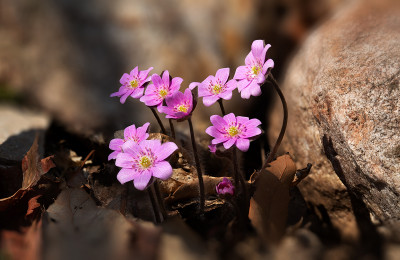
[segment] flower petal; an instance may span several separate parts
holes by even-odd
[[[164,161],[160,161],[162,162],[158,162],[153,166],[152,170],[152,174],[153,176],[162,180],[166,180],[172,176],[173,170],[171,166],[168,162]]]
[[[247,88],[242,89],[241,93],[240,91],[241,97],[241,98],[245,99],[249,99],[251,95],[251,92],[249,87],[245,87]]]
[[[131,140],[128,140],[123,144],[122,149],[124,153],[128,153],[132,155],[133,156],[139,156],[140,151],[141,149],[137,143],[135,141]]]
[[[263,66],[262,71],[264,75],[266,74],[269,68],[274,68],[274,61],[272,59],[268,59]]]
[[[117,139],[113,139],[110,141],[109,148],[112,150],[119,150],[119,151],[121,150],[121,146],[124,144],[124,140],[122,139],[115,138]]]
[[[249,128],[244,132],[242,132],[240,136],[244,138],[248,138],[253,137],[258,135],[262,132],[260,128],[256,127],[254,128]]]
[[[196,87],[197,87],[202,83],[197,82],[193,82],[189,84],[189,89],[192,90]]]
[[[210,118],[210,120],[214,127],[216,127],[216,129],[222,132],[224,132],[226,127],[228,127],[228,123],[226,122],[224,118],[218,115],[212,115]]]
[[[211,136],[215,138],[221,138],[225,135],[219,131],[215,126],[211,126],[207,128],[205,132]]]
[[[135,175],[137,174],[135,170],[131,169],[124,168],[122,169],[121,169],[117,175],[117,178],[120,183],[123,184],[129,181],[131,181],[133,180]]]
[[[208,107],[215,103],[219,98],[218,96],[207,96],[203,97],[203,104],[207,107]]]
[[[116,150],[112,152],[108,157],[108,161],[113,160],[111,159],[116,159],[117,156],[121,151]]]
[[[123,85],[127,83],[128,81],[129,83],[129,79],[130,75],[126,73],[124,73],[121,78],[120,81],[121,84]]]
[[[178,149],[178,147],[175,143],[171,142],[167,142],[163,144],[158,148],[154,150],[154,153],[157,157],[157,161],[161,161],[166,159],[168,157]]]
[[[237,122],[236,119],[235,115],[232,113],[230,113],[226,115],[222,118],[226,121],[227,125],[230,125],[230,123],[235,123]]]
[[[161,146],[161,141],[156,139],[154,140],[146,140],[142,141],[140,145],[142,149],[144,149],[146,148],[154,152],[154,151],[158,150]]]
[[[250,90],[251,95],[254,96],[260,96],[262,94],[261,89],[259,85],[255,83],[251,83],[253,84],[248,87]]]
[[[158,88],[163,85],[163,82],[161,78],[158,74],[153,74],[151,78],[153,83],[156,88]],[[147,90],[146,91],[147,93]]]
[[[224,148],[227,149],[228,149],[235,143],[236,139],[232,138],[230,139],[229,139],[225,142],[223,144]]]
[[[230,70],[229,68],[223,68],[219,69],[216,73],[215,79],[216,77],[219,81],[220,79],[221,84],[225,84],[226,83],[228,78],[229,78]]]
[[[127,91],[124,95],[121,96],[120,101],[121,104],[124,104],[126,100],[132,93],[131,91]]]
[[[134,184],[135,188],[139,190],[143,190],[147,187],[152,176],[152,175],[149,171],[145,171],[138,174],[138,175],[134,177]]]
[[[247,66],[239,66],[236,70],[235,74],[233,78],[234,79],[238,80],[245,79],[247,78],[248,68]]]
[[[179,91],[181,84],[183,81],[183,79],[179,77],[176,77],[172,79],[170,87],[170,92],[171,94],[176,92]]]
[[[265,44],[263,40],[254,40],[251,47],[251,51],[253,55],[256,59],[261,59],[263,54]],[[265,58],[265,55],[264,56]]]
[[[236,144],[237,148],[243,152],[247,152],[249,148],[250,142],[248,139],[240,138],[236,141]]]
[[[141,141],[142,141],[148,138],[149,134],[147,134],[147,131],[150,124],[148,121],[147,123],[146,123],[142,126],[137,128],[136,134],[140,142]]]
[[[246,80],[248,79],[244,79],[240,81],[238,81],[238,85],[237,83],[239,93],[248,86],[251,82],[251,81]]]
[[[151,79],[145,79],[147,78],[149,73],[153,68],[154,67],[149,67],[151,68],[146,69],[148,70],[140,71],[138,76],[141,81],[145,81],[143,83],[148,81]]]
[[[139,76],[138,75],[139,69],[138,71],[138,66],[136,66],[132,71],[131,69],[130,76],[135,77]]]
[[[133,123],[133,125],[129,126],[126,128],[125,128],[124,132],[124,136],[125,140],[132,139],[130,138],[135,138],[136,136],[137,130],[136,132],[136,127]]]
[[[116,160],[115,165],[122,168],[132,168],[132,167],[134,160],[133,156],[131,154],[125,153],[119,153],[116,158]]]
[[[131,95],[133,98],[137,99],[143,96],[144,88],[142,87],[136,87],[138,88],[134,89]]]
[[[162,81],[164,85],[168,87],[169,85],[170,87],[170,75],[168,71],[169,70],[165,70],[162,75]]]
[[[245,60],[245,64],[248,66],[254,66],[252,65],[256,64],[256,60],[251,51],[250,51],[248,55],[246,56]]]
[[[248,120],[248,121],[244,123],[247,128],[253,128],[258,126],[262,124],[262,122],[260,120],[256,119],[252,119]]]

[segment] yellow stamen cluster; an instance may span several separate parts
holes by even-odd
[[[222,86],[218,84],[217,84],[213,86],[212,89],[214,94],[219,94],[222,90]]]
[[[133,89],[137,88],[138,86],[139,85],[137,80],[134,80],[130,81],[130,87]]]
[[[145,169],[149,168],[152,164],[152,162],[150,158],[146,156],[142,156],[144,157],[141,157],[139,164],[141,165],[143,169]]]
[[[261,67],[257,66],[253,66],[252,69],[252,73],[254,76],[258,75],[261,71]]]
[[[228,130],[228,134],[232,137],[233,137],[239,134],[239,131],[237,127],[235,126],[231,126]]]
[[[185,106],[183,103],[181,106],[180,104],[177,108],[178,111],[181,112],[185,112],[185,114],[188,110],[188,106]]]
[[[161,98],[165,98],[167,96],[168,92],[166,89],[161,89],[159,92],[159,94]]]

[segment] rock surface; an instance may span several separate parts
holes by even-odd
[[[290,65],[283,86],[289,107],[289,123],[287,133],[282,150],[291,152],[300,166],[310,162],[314,164],[312,173],[299,187],[306,200],[316,206],[323,206],[334,224],[347,237],[358,238],[357,224],[360,228],[361,235],[365,235],[361,224],[371,224],[370,215],[375,224],[382,223],[390,228],[391,235],[399,237],[400,231],[400,62],[400,18],[400,6],[398,1],[354,1],[321,26],[309,37]],[[281,118],[278,103],[272,123],[271,136],[275,137],[280,128]]]
[[[2,104],[0,107],[0,159],[12,161],[21,161],[23,157],[28,151],[32,145],[37,133],[41,137],[46,129],[48,128],[50,122],[49,117],[42,113],[38,113],[24,109],[16,108],[17,107]],[[43,138],[40,139],[39,152],[43,152]]]

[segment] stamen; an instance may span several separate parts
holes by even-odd
[[[178,112],[182,112],[186,113],[188,110],[188,106],[184,104],[177,106],[176,109]]]
[[[147,169],[148,168],[152,165],[152,163],[151,159],[147,156],[142,156],[139,163],[143,169]]]
[[[138,87],[138,85],[139,85],[137,80],[135,79],[131,81],[130,82],[130,88],[134,89]]]
[[[228,134],[232,137],[233,137],[239,134],[240,133],[239,129],[235,126],[231,126],[228,130]]]

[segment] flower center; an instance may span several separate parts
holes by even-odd
[[[219,94],[222,90],[222,86],[218,84],[217,84],[213,86],[212,85],[213,94]]]
[[[130,88],[134,89],[138,87],[138,85],[139,85],[137,80],[135,79],[131,81],[130,82]]]
[[[235,126],[231,126],[228,130],[228,134],[232,137],[234,137],[240,133],[239,129]]]
[[[251,71],[253,75],[253,76],[257,76],[261,71],[261,67],[259,66],[253,66],[251,70]]]
[[[151,159],[147,156],[142,156],[139,163],[143,169],[147,169],[148,168],[152,165],[152,163]]]
[[[186,113],[188,110],[188,106],[187,106],[183,104],[181,105],[180,105],[176,108],[178,112],[182,112]]]
[[[161,89],[159,92],[159,94],[161,98],[165,98],[167,96],[168,92],[166,89]]]

